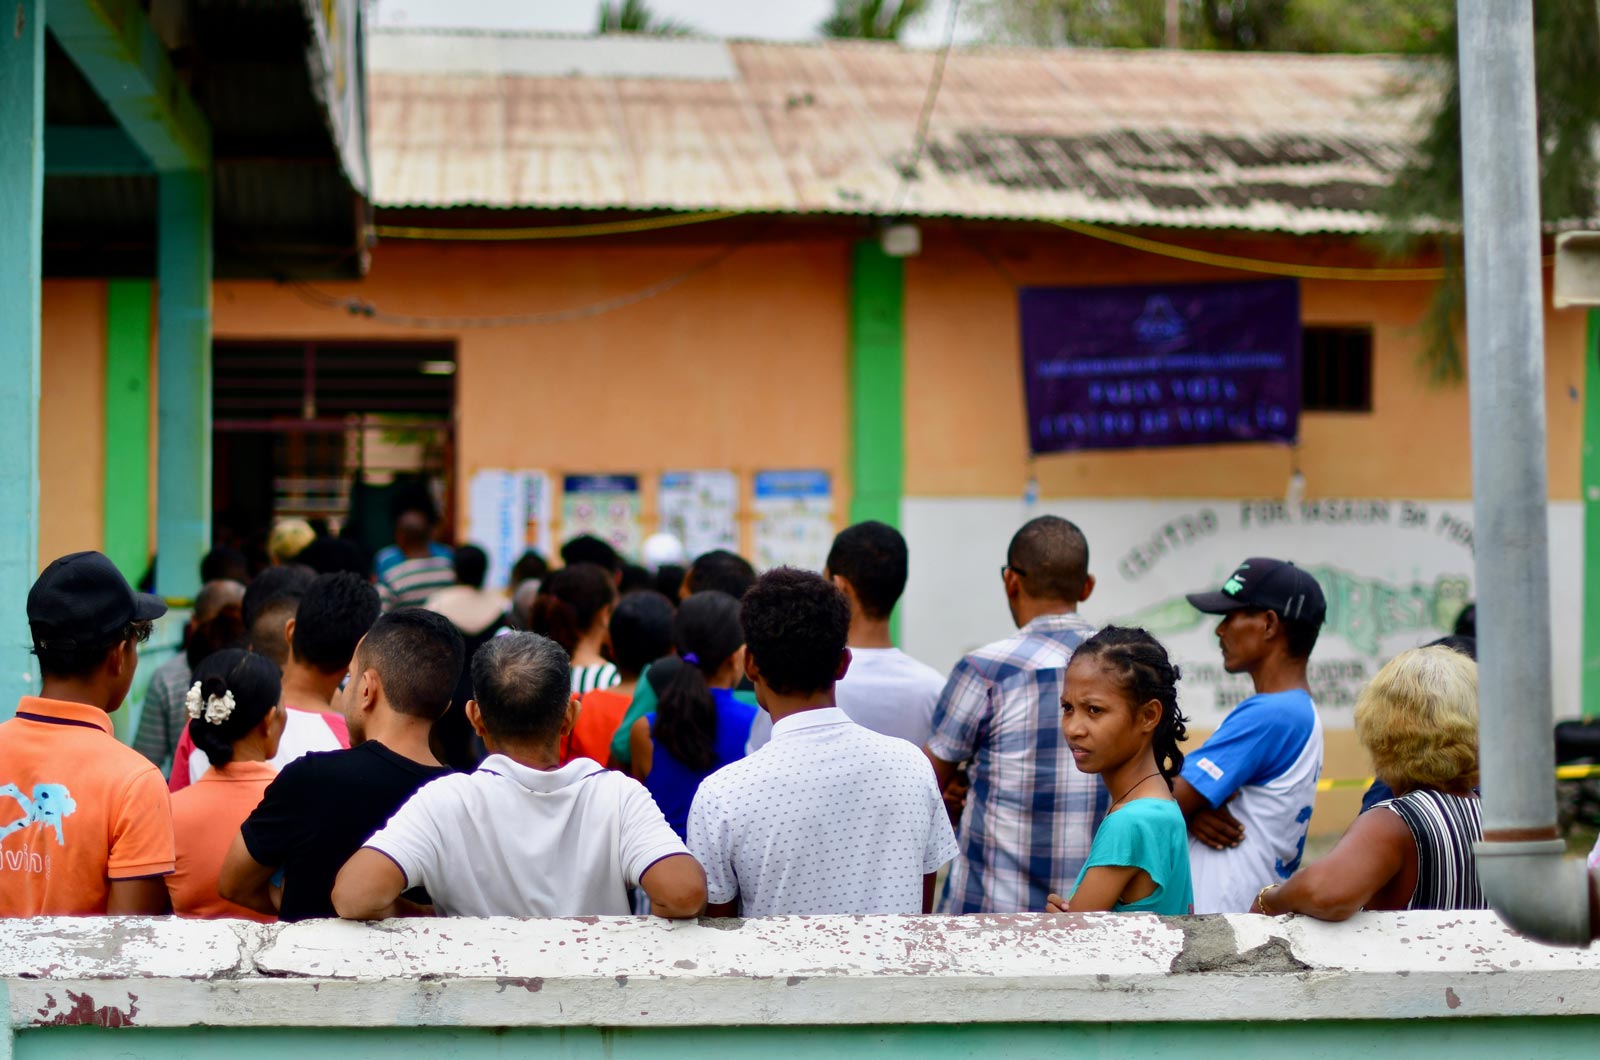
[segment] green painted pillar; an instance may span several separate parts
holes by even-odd
[[[876,240],[858,242],[853,249],[850,304],[851,468],[853,481],[850,522],[872,519],[899,526],[904,474],[904,284],[902,260],[885,254]]]
[[[35,689],[30,633],[26,620],[25,599],[38,570],[38,415],[40,384],[44,91],[45,0],[18,0],[4,5],[0,25],[0,190],[5,209],[0,210],[0,372],[0,454],[0,604],[0,719],[12,715],[19,697]]]
[[[150,461],[150,353],[152,314],[152,284],[142,280],[115,280],[108,282],[107,299],[104,460],[105,464],[103,532],[104,551],[131,582],[142,576],[149,562]]]
[[[212,207],[210,170],[176,170],[162,173],[159,178],[158,315],[157,591],[170,598],[191,599],[199,588],[199,563],[211,541],[211,354]]]
[[[1590,310],[1588,314],[1584,380],[1584,413],[1581,485],[1584,525],[1584,593],[1582,631],[1582,713],[1585,718],[1600,716],[1600,311]]]

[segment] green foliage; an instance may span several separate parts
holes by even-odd
[[[928,0],[835,0],[833,13],[819,25],[819,31],[826,37],[882,40],[898,40],[909,24],[925,12]]]
[[[634,33],[663,36],[683,36],[693,32],[693,28],[680,20],[659,17],[651,11],[647,0],[621,0],[615,3],[605,0],[600,7],[596,33]]]

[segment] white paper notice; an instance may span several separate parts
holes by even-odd
[[[529,478],[527,474],[499,469],[484,469],[473,475],[469,486],[468,540],[484,549],[488,557],[487,588],[502,589],[507,586],[510,569],[527,546],[528,524]]]
[[[762,570],[784,565],[819,571],[824,567],[834,534],[832,519],[833,504],[830,475],[825,471],[765,471],[756,473],[754,484],[756,566]]]
[[[658,505],[661,531],[674,535],[684,545],[687,556],[692,558],[714,550],[738,551],[738,529],[739,481],[734,472],[723,470],[665,472],[661,478]]]

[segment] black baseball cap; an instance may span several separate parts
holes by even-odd
[[[59,557],[47,567],[32,586],[27,601],[27,614],[36,649],[67,650],[108,646],[111,637],[132,622],[152,620],[166,614],[167,606],[160,597],[136,592],[113,563],[100,552],[86,551]]]
[[[1289,562],[1270,558],[1254,557],[1243,562],[1228,578],[1220,591],[1187,594],[1187,601],[1200,612],[1222,614],[1244,609],[1269,610],[1278,613],[1280,617],[1320,625],[1326,616],[1326,601],[1320,586],[1313,576]]]

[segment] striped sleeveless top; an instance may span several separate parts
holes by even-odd
[[[1420,788],[1404,796],[1381,803],[1373,809],[1387,808],[1398,814],[1408,827],[1416,843],[1418,862],[1417,882],[1407,909],[1448,911],[1490,908],[1477,878],[1472,844],[1482,838],[1481,808],[1478,798],[1467,798]]]

